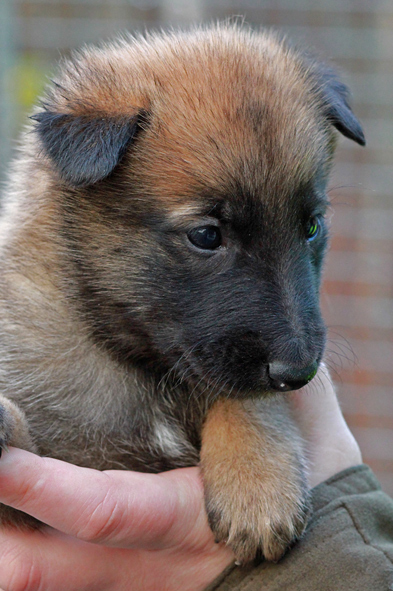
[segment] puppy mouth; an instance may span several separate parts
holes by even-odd
[[[197,355],[193,354],[183,358],[183,368],[179,371],[182,381],[188,382],[195,396],[206,395],[211,401],[221,396],[239,398],[243,399],[253,397],[264,396],[274,393],[284,393],[302,388],[312,381],[316,375],[322,358],[322,353],[314,360],[303,363],[286,363],[282,361],[273,361],[269,363],[262,362],[259,355],[257,361],[254,355],[249,357],[246,362],[244,357],[240,363],[230,359],[218,360],[210,359],[210,363],[204,363],[204,359]]]
[[[195,396],[205,396],[212,400],[222,396],[240,398],[263,396],[273,393],[283,393],[302,388],[312,381],[316,375],[322,358],[324,342],[320,347],[297,350],[290,351],[286,356],[289,360],[266,351],[257,340],[254,335],[248,335],[248,339],[237,341],[236,345],[223,341],[201,345],[183,349],[187,351],[175,365],[174,371],[181,382],[188,384]]]

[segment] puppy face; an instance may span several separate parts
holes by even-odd
[[[90,328],[92,336],[120,360],[162,374],[170,371],[193,384],[206,383],[214,394],[244,396],[274,390],[284,391],[305,385],[315,374],[324,350],[325,330],[319,309],[318,296],[321,267],[328,236],[324,216],[327,208],[326,185],[335,142],[333,126],[359,143],[364,143],[362,132],[347,103],[347,92],[330,71],[293,52],[272,36],[222,28],[107,47],[104,51],[86,51],[64,66],[58,85],[48,96],[44,109],[35,115],[40,141],[46,155],[45,165],[56,200],[65,255],[63,269],[68,297]]]

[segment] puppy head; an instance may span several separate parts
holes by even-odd
[[[360,144],[364,144],[363,132],[348,105],[347,90],[330,70],[293,51],[272,35],[222,27],[129,41],[97,50],[86,50],[64,66],[43,107],[34,117],[41,147],[38,156],[43,159],[61,212],[62,236],[67,247],[67,292],[97,339],[125,363],[138,364],[160,374],[171,369],[189,381],[207,383],[216,391],[246,396],[253,392],[293,389],[305,384],[314,376],[324,350],[325,330],[319,311],[318,290],[327,232],[324,216],[327,208],[326,185],[336,140],[334,128]]]

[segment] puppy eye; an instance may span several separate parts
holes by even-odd
[[[307,241],[311,242],[313,240],[319,235],[321,228],[321,222],[319,216],[315,216],[310,218],[309,219],[306,226],[306,237]]]
[[[221,246],[222,242],[222,237],[220,229],[218,227],[211,225],[198,227],[192,230],[187,234],[188,238],[193,245],[199,248],[206,250],[214,250]]]

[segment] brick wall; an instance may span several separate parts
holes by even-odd
[[[127,27],[132,30],[159,24],[183,22],[198,19],[222,18],[233,15],[245,15],[247,21],[256,25],[263,24],[283,28],[296,40],[316,48],[323,58],[334,60],[343,70],[345,79],[353,90],[353,106],[364,125],[368,146],[363,149],[341,138],[329,196],[332,202],[332,243],[326,269],[322,300],[326,318],[330,329],[329,353],[345,414],[362,448],[365,460],[374,468],[386,491],[393,495],[393,201],[393,3],[389,0],[245,0],[241,1],[211,0],[190,2],[177,0],[113,0],[109,3],[102,0],[45,1],[37,0],[15,0],[13,4],[16,15],[14,35],[19,57],[25,60],[23,82],[31,64],[39,71],[46,72],[58,56],[58,48],[64,52],[70,47],[108,37]]]

